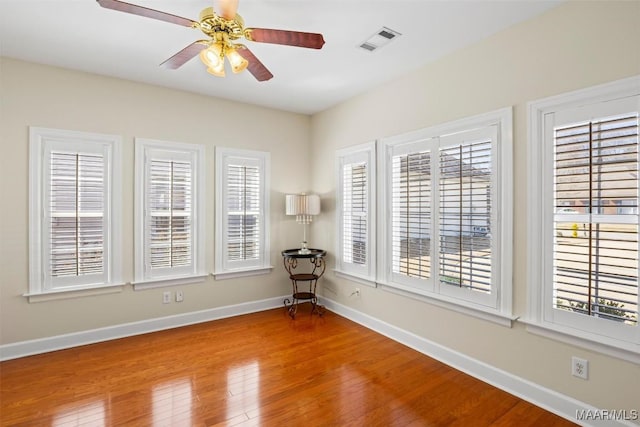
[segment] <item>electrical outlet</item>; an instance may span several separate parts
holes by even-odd
[[[358,297],[360,297],[360,288],[355,288],[355,295]]]
[[[165,291],[163,294],[163,304],[167,304],[171,302],[171,292],[169,291]]]
[[[180,291],[176,291],[176,302],[182,302],[184,300],[184,296],[183,291],[179,290]]]
[[[572,357],[571,361],[572,363],[571,368],[571,372],[573,376],[581,378],[587,380],[588,378],[588,360],[576,357]]]

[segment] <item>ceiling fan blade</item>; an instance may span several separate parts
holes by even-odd
[[[196,41],[183,49],[159,65],[162,67],[170,69],[176,69],[180,67],[197,55],[199,54],[201,50],[205,48],[203,45],[202,41]]]
[[[217,15],[225,19],[230,20],[234,19],[237,13],[238,5],[239,0],[213,0],[213,8]]]
[[[258,28],[250,28],[245,31],[245,35],[248,40],[259,42],[286,45],[317,49],[321,49],[325,42],[322,34],[293,31]]]
[[[255,55],[247,48],[243,46],[243,48],[236,50],[240,55],[250,63],[247,67],[248,71],[259,81],[266,81],[271,79],[273,75]]]
[[[116,0],[97,0],[100,6],[104,8],[110,9],[133,14],[163,21],[187,27],[191,27],[197,23],[189,19],[152,9]]]

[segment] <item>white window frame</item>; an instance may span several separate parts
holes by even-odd
[[[216,147],[215,151],[216,173],[216,184],[215,227],[216,231],[215,246],[215,269],[212,276],[217,280],[270,273],[273,268],[270,263],[270,152]],[[232,163],[258,167],[261,177],[260,195],[262,203],[260,203],[260,214],[263,226],[259,229],[261,245],[258,259],[248,260],[229,260],[228,254],[227,223],[228,216],[227,195],[227,167]]]
[[[336,265],[335,270],[338,275],[343,275],[370,286],[376,286],[376,202],[376,150],[375,141],[339,150],[336,154],[336,181],[337,185],[336,196],[336,222],[337,226],[336,243]],[[366,232],[366,263],[360,265],[344,261],[344,218],[343,214],[345,191],[343,186],[344,172],[344,167],[353,164],[359,164],[364,163],[366,170],[366,219],[367,223]]]
[[[574,313],[553,309],[552,256],[553,243],[551,233],[554,215],[553,202],[553,129],[554,115],[579,113],[581,120],[601,117],[607,114],[614,103],[625,103],[640,112],[640,75],[629,78],[528,103],[529,116],[528,161],[528,208],[527,230],[528,252],[527,272],[529,300],[526,322],[529,331],[637,363],[640,363],[640,326],[630,326]]]
[[[513,165],[512,107],[501,109],[401,135],[385,138],[379,141],[377,154],[379,179],[378,184],[378,228],[381,232],[378,238],[378,284],[390,291],[414,298],[419,298],[434,304],[510,327],[515,319],[512,314],[512,291]],[[497,138],[493,143],[492,155],[493,171],[492,183],[493,199],[492,255],[493,259],[492,289],[490,297],[477,292],[454,289],[445,289],[433,279],[417,281],[410,278],[399,278],[392,273],[391,249],[392,245],[391,207],[391,155],[412,152],[417,148],[432,151],[432,179],[435,183],[432,198],[437,201],[439,197],[438,183],[439,176],[433,156],[439,156],[439,145],[455,134],[493,128]],[[431,244],[433,271],[438,272],[438,238],[433,238]],[[432,214],[432,236],[437,236],[439,216],[437,209]]]
[[[205,259],[205,180],[205,149],[204,145],[183,143],[140,138],[135,138],[135,199],[134,208],[135,226],[134,249],[135,264],[134,268],[135,278],[133,285],[135,290],[202,282],[206,276]],[[152,159],[187,161],[191,162],[192,174],[191,192],[192,196],[191,251],[192,260],[191,265],[182,267],[166,268],[156,271],[151,270],[147,250],[148,246],[146,234],[147,220],[146,209],[148,176],[150,163]]]
[[[50,299],[80,296],[97,292],[104,293],[107,288],[119,288],[112,291],[120,291],[124,285],[122,281],[122,231],[121,150],[122,141],[120,136],[40,127],[29,127],[30,146],[29,195],[29,256],[29,291],[25,295],[31,303]],[[46,201],[50,180],[46,173],[49,169],[47,164],[51,150],[61,150],[73,152],[99,152],[104,155],[105,165],[104,238],[104,273],[98,281],[87,281],[77,276],[53,281],[47,273],[48,254],[46,246],[48,232],[46,222]]]

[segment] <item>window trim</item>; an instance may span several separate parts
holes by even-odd
[[[215,280],[222,280],[270,273],[274,267],[270,264],[270,190],[270,152],[240,149],[234,149],[217,146],[215,150],[215,162],[216,166],[215,179],[216,184],[215,227],[216,232],[215,241],[215,262],[213,276]],[[260,231],[262,243],[259,259],[251,265],[241,265],[235,268],[229,267],[226,257],[226,225],[224,221],[226,211],[225,190],[224,186],[228,161],[234,158],[241,159],[261,166],[262,185],[260,191],[262,200],[261,213],[264,225]]]
[[[335,272],[339,275],[345,276],[364,284],[375,287],[377,254],[376,249],[376,179],[377,175],[376,168],[376,143],[374,141],[338,150],[336,154],[336,170],[335,174],[337,186],[336,195],[336,261]],[[367,164],[367,179],[366,186],[368,195],[367,200],[367,266],[359,267],[343,263],[343,221],[342,214],[344,189],[343,184],[343,167],[348,164],[359,163],[363,161]]]
[[[41,296],[56,295],[56,299],[89,295],[94,294],[96,290],[122,287],[124,284],[122,280],[122,184],[120,172],[122,163],[121,151],[122,139],[119,135],[113,135],[78,131],[30,126],[29,131],[29,289],[24,295],[31,303],[43,300]],[[107,201],[105,212],[108,217],[108,222],[105,232],[109,237],[106,247],[105,264],[107,280],[103,283],[89,284],[49,288],[45,286],[44,250],[43,246],[44,232],[43,220],[45,188],[49,182],[44,175],[45,150],[49,142],[66,144],[70,143],[82,145],[87,144],[101,144],[106,148],[107,176],[105,180],[106,184]]]
[[[435,139],[455,133],[469,131],[490,126],[496,126],[498,131],[497,151],[494,165],[496,169],[495,193],[498,198],[496,205],[496,221],[500,231],[493,246],[500,249],[498,265],[495,266],[497,273],[496,306],[492,307],[425,289],[421,289],[392,282],[391,277],[391,260],[389,259],[390,237],[388,226],[391,214],[383,202],[378,206],[378,227],[385,234],[378,238],[378,265],[382,266],[378,271],[377,283],[391,291],[416,298],[484,319],[508,326],[516,319],[512,314],[512,268],[513,192],[513,137],[512,123],[513,117],[512,106],[411,132],[381,139],[378,145],[378,173],[384,179],[378,179],[378,200],[387,201],[391,195],[390,182],[390,170],[391,165],[390,150],[394,145],[423,143],[436,145]]]
[[[135,279],[132,283],[134,290],[140,290],[161,287],[180,285],[189,283],[202,282],[206,276],[205,261],[205,196],[206,192],[205,147],[199,144],[191,144],[142,138],[135,138],[135,177],[134,226],[135,233],[134,242],[134,275]],[[146,160],[149,152],[165,152],[169,158],[173,152],[176,156],[190,158],[193,166],[192,179],[192,220],[193,224],[192,247],[193,264],[189,272],[179,271],[175,274],[155,275],[149,275],[146,266],[146,252],[145,219],[147,164]]]
[[[640,75],[530,102],[528,106],[529,123],[527,147],[528,170],[527,183],[527,205],[538,209],[528,208],[527,233],[528,255],[527,261],[528,299],[527,316],[522,321],[527,324],[529,332],[565,342],[569,339],[573,344],[636,363],[640,363],[640,324],[636,326],[635,342],[613,338],[597,332],[587,331],[549,320],[545,314],[551,304],[545,300],[548,293],[545,275],[548,270],[548,255],[545,255],[545,240],[544,236],[545,224],[552,223],[552,213],[544,208],[545,194],[553,185],[553,170],[547,157],[554,155],[548,152],[545,140],[545,115],[582,107],[594,106],[611,101],[640,95]]]

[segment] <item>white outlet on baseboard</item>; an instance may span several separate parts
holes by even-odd
[[[184,299],[184,295],[183,291],[179,290],[180,291],[176,291],[176,302],[182,302]]]
[[[571,372],[573,376],[587,380],[588,378],[588,360],[576,357],[572,357],[571,361],[572,365],[571,368]]]
[[[171,292],[169,291],[165,291],[163,294],[163,304],[167,304],[171,302]]]

